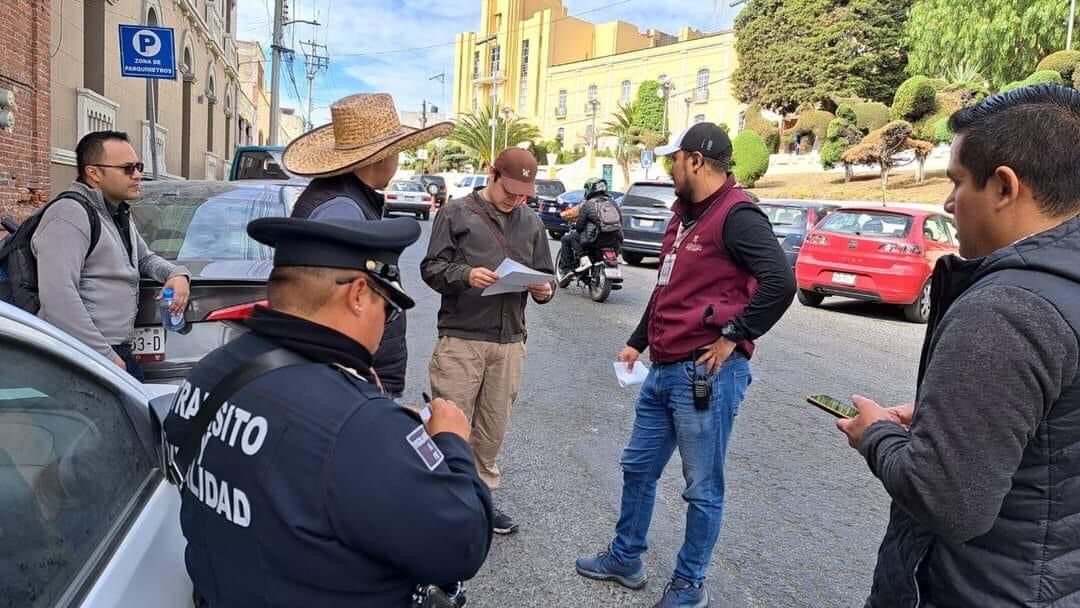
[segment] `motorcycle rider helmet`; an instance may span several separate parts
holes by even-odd
[[[606,181],[602,178],[590,178],[584,183],[585,198],[586,200],[599,195],[606,195],[608,187]]]

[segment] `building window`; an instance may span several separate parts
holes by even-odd
[[[493,77],[500,71],[500,54],[501,50],[499,45],[493,45],[491,49],[490,64],[490,73]]]
[[[105,0],[86,0],[83,7],[83,86],[105,97],[105,61],[106,45]]]
[[[561,127],[557,130],[556,140],[558,140],[561,144],[565,139],[565,128]]]
[[[560,90],[558,94],[558,98],[557,115],[565,117],[566,115],[567,104],[568,94],[566,90]]]
[[[588,89],[588,101],[592,102],[593,101],[598,99],[598,86],[595,84],[591,84]]]
[[[522,42],[521,63],[521,76],[524,77],[528,74],[529,52],[529,40],[525,40]]]
[[[694,117],[694,124],[705,122],[706,118],[704,114],[699,114]]]
[[[524,74],[520,81],[519,87],[518,112],[523,115],[527,114],[528,106],[528,82],[527,78]]]
[[[709,93],[710,71],[707,69],[700,69],[697,74],[697,84],[694,95],[695,101],[704,101],[709,99]]]
[[[206,93],[207,103],[207,133],[206,137],[207,145],[207,151],[212,153],[214,152],[215,120],[215,111],[217,99],[216,96],[216,83],[211,67],[211,73],[208,79],[208,85]],[[206,179],[213,179],[210,175]]]
[[[631,102],[631,81],[627,80],[624,80],[621,85],[621,103],[625,106],[629,106]]]
[[[474,51],[473,74],[473,78],[476,79],[480,77],[480,70],[481,52],[478,50]]]

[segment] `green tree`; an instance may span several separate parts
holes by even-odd
[[[634,126],[637,112],[637,104],[633,102],[627,106],[620,103],[617,111],[603,127],[602,135],[615,138],[616,142],[613,153],[616,161],[622,170],[624,178],[624,184],[630,185],[630,162],[636,157],[639,147],[641,130]]]
[[[471,153],[481,166],[489,165],[493,159],[491,155],[492,145],[492,134],[491,121],[493,113],[490,107],[485,107],[477,112],[464,114],[459,118],[456,127],[447,138],[452,142],[459,144]],[[516,116],[507,122],[500,113],[495,113],[496,123],[494,145],[496,157],[507,146],[514,146],[522,142],[537,139],[541,134],[536,127]]]
[[[981,67],[980,72],[995,87],[1019,80],[1032,72],[1040,59],[1064,46],[1069,3],[1058,0],[915,0],[905,29],[908,46],[908,71],[912,74],[943,74],[962,61]]]
[[[768,169],[770,160],[770,153],[763,138],[753,130],[744,130],[733,140],[733,163],[732,170],[739,184],[744,187],[753,188],[758,180],[765,175]]]
[[[909,0],[749,0],[735,21],[736,43],[739,65],[733,76],[734,95],[743,103],[759,103],[762,107],[780,113],[791,113],[804,103],[819,104],[826,109],[834,109],[833,97],[859,97],[888,102],[902,79],[906,60],[903,31]]]
[[[637,97],[633,104],[636,108],[633,126],[643,131],[649,131],[660,134],[665,133],[664,116],[664,99],[657,95],[660,88],[660,82],[653,80],[646,80],[641,83],[638,90]]]

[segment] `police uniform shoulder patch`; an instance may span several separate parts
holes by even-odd
[[[407,435],[406,440],[412,448],[419,456],[430,471],[434,471],[444,460],[444,456],[427,432],[422,424]]]

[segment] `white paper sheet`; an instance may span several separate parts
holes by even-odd
[[[500,278],[497,282],[483,291],[481,295],[486,296],[526,291],[529,285],[552,282],[552,275],[531,269],[507,257],[495,271]]]
[[[622,362],[613,362],[616,377],[621,388],[644,383],[649,371],[647,367],[640,361],[636,361],[632,370],[628,372],[626,363]]]

